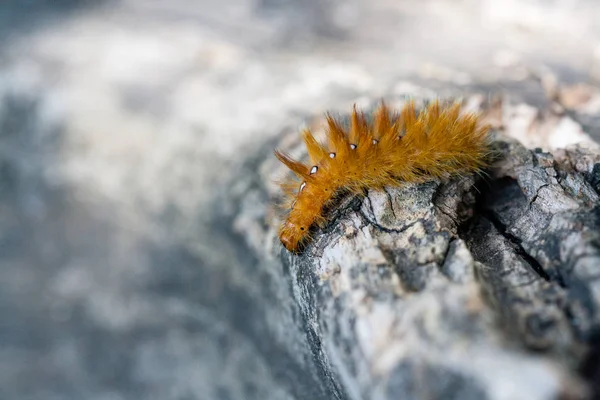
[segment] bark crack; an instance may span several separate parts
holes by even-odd
[[[547,281],[551,281],[550,277],[538,260],[526,251],[522,244],[522,239],[510,233],[505,225],[495,216],[493,212],[483,209],[481,209],[482,214],[506,240],[508,240],[513,246],[517,255],[530,266],[533,271],[543,279]]]

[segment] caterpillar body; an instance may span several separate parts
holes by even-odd
[[[363,194],[366,189],[381,189],[386,186],[398,186],[404,183],[416,183],[479,171],[485,167],[489,144],[487,126],[482,126],[477,115],[470,113],[462,114],[460,102],[441,106],[436,100],[418,112],[411,100],[400,110],[392,111],[382,102],[370,119],[353,107],[348,128],[338,119],[326,114],[326,131],[327,145],[320,143],[307,128],[302,134],[311,164],[304,164],[275,149],[275,156],[301,180],[288,179],[280,183],[288,205],[287,215],[279,230],[279,238],[286,249],[292,252],[299,252],[311,238],[311,227],[321,226],[327,221],[323,211],[340,193]]]

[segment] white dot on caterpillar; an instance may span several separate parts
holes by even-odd
[[[378,144],[378,140],[374,139],[372,141],[373,146],[374,145]]]
[[[318,167],[317,166],[313,166],[310,171],[310,173],[311,175],[316,173],[318,171]]]
[[[354,144],[350,144],[350,148],[353,150],[354,150],[358,147]]]
[[[305,188],[306,184],[306,182],[303,182],[300,186],[299,192],[300,191],[301,191]]]
[[[332,158],[332,159],[336,157],[336,153],[332,152],[333,153],[329,153],[329,157]]]

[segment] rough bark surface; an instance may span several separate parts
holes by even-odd
[[[272,159],[257,162],[255,181],[246,183],[236,223],[259,258],[279,260],[290,285],[315,360],[321,367],[321,379],[330,383],[333,397],[355,399],[542,399],[591,397],[598,378],[597,333],[600,323],[600,152],[595,146],[574,146],[551,153],[538,149],[530,150],[504,134],[500,123],[494,133],[498,156],[486,176],[459,178],[369,192],[365,198],[347,198],[332,214],[328,226],[318,232],[313,243],[300,255],[289,254],[278,244],[274,226],[259,227],[249,212],[261,208],[249,199],[267,199],[277,191],[269,182],[273,171],[282,172]],[[300,153],[296,133],[289,133],[279,145]],[[483,105],[490,119],[502,104]]]

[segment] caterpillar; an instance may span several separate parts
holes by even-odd
[[[489,127],[481,124],[478,116],[473,113],[461,113],[461,106],[459,102],[443,105],[436,99],[418,112],[413,101],[409,101],[401,110],[390,110],[382,100],[370,119],[354,106],[347,125],[326,112],[326,144],[320,143],[309,129],[303,129],[302,135],[310,160],[310,165],[293,159],[276,148],[275,156],[296,175],[297,179],[287,179],[280,183],[286,202],[287,215],[279,230],[280,241],[287,250],[297,254],[310,241],[312,228],[323,226],[326,221],[325,211],[342,192],[361,196],[368,189],[381,189],[386,186],[397,186],[407,183],[419,183],[434,179],[445,179],[457,175],[480,172],[486,165],[489,144],[488,135]]]

